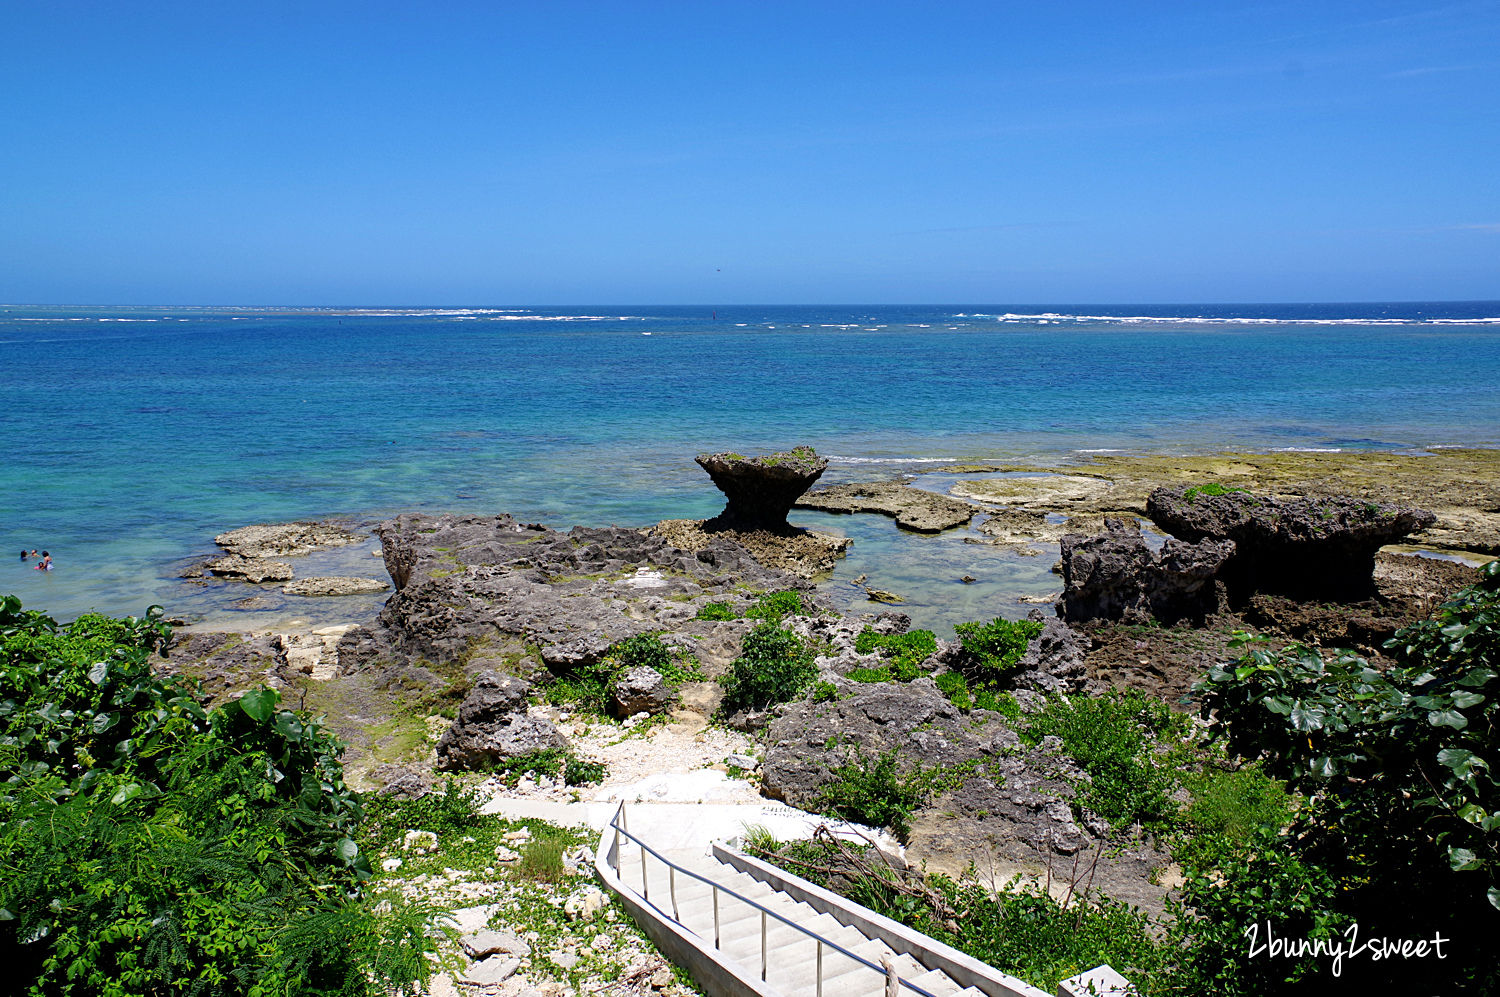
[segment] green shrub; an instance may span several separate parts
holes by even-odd
[[[809,615],[812,611],[804,604],[801,593],[794,590],[782,590],[762,594],[753,606],[746,610],[744,617],[779,623],[788,615]]]
[[[873,668],[857,667],[850,670],[846,677],[852,681],[864,683],[878,683],[891,681],[891,669],[883,668]]]
[[[1191,798],[1183,814],[1184,840],[1174,851],[1174,856],[1185,865],[1201,865],[1225,847],[1236,848],[1246,846],[1261,827],[1279,832],[1292,818],[1292,798],[1284,783],[1268,776],[1254,765],[1232,771],[1211,769],[1184,779]]]
[[[1179,810],[1171,797],[1179,783],[1171,751],[1181,752],[1180,742],[1190,726],[1187,718],[1173,713],[1166,705],[1134,689],[1125,691],[1113,690],[1100,697],[1051,698],[1042,712],[1029,716],[1020,733],[1023,741],[1034,746],[1052,734],[1062,739],[1062,751],[1091,777],[1080,789],[1078,802],[1107,820],[1118,829],[1137,823],[1159,831],[1174,824]],[[1162,741],[1169,742],[1167,754],[1162,751]]]
[[[995,692],[989,689],[980,689],[974,696],[974,707],[999,713],[1012,721],[1019,719],[1022,712],[1020,705],[1013,694],[1009,692]]]
[[[967,711],[973,708],[974,702],[965,679],[961,674],[949,671],[936,676],[935,682],[939,690],[956,706],[962,710]]]
[[[997,618],[987,623],[972,622],[955,625],[955,631],[966,654],[961,669],[973,688],[995,688],[1015,668],[1026,651],[1030,640],[1042,632],[1042,622],[1028,620],[1014,621]]]
[[[728,714],[745,708],[760,710],[797,697],[817,678],[813,652],[802,638],[770,621],[763,621],[743,639],[741,655],[734,661],[722,682],[725,692],[722,709]]]
[[[860,655],[879,651],[891,661],[890,675],[898,681],[909,682],[930,670],[923,667],[925,661],[937,651],[936,638],[932,631],[920,630],[897,634],[883,635],[866,628],[856,638],[855,649]]]
[[[617,670],[643,666],[652,668],[663,674],[674,665],[674,654],[672,649],[665,644],[657,633],[646,633],[625,638],[612,645],[606,656],[615,658]]]
[[[430,792],[409,802],[406,808],[408,829],[429,831],[442,835],[471,830],[481,824],[485,817],[479,812],[483,801],[477,790],[462,788],[454,778],[448,778],[442,792]]]
[[[930,774],[917,767],[913,772],[901,773],[897,766],[898,752],[895,748],[872,758],[856,747],[848,762],[832,770],[833,780],[822,787],[815,808],[820,812],[840,819],[877,827],[888,827],[903,842],[909,834],[911,814],[924,802],[932,781]]]
[[[601,781],[607,773],[607,764],[581,759],[569,749],[559,748],[550,748],[535,751],[522,755],[496,760],[490,770],[499,775],[519,777],[525,775],[562,779],[566,785],[581,785]]]
[[[564,776],[565,784],[570,786],[596,784],[603,781],[608,773],[608,767],[606,763],[584,759],[574,755],[570,755],[567,761]]]
[[[1337,941],[1350,920],[1336,910],[1337,882],[1322,869],[1301,859],[1272,826],[1253,829],[1247,842],[1238,845],[1222,837],[1205,840],[1214,849],[1199,866],[1187,868],[1181,903],[1169,904],[1176,917],[1168,936],[1183,948],[1183,976],[1196,982],[1192,992],[1238,997],[1315,992],[1339,983],[1338,993],[1375,992],[1354,982],[1361,969],[1361,959],[1345,961],[1341,979],[1333,979],[1327,957],[1273,958],[1251,954],[1251,945],[1267,943],[1268,929],[1281,938]],[[1385,974],[1385,962],[1373,964]]]
[[[1385,646],[1397,662],[1383,672],[1349,651],[1324,653],[1297,643],[1275,651],[1247,637],[1239,641],[1245,654],[1231,666],[1213,669],[1201,686],[1204,713],[1234,756],[1261,761],[1265,771],[1308,799],[1277,844],[1299,861],[1331,876],[1338,886],[1335,908],[1370,933],[1396,938],[1431,937],[1435,929],[1451,942],[1449,956],[1440,967],[1422,959],[1383,969],[1400,987],[1480,993],[1500,988],[1500,966],[1479,955],[1500,924],[1500,788],[1493,771],[1500,748],[1500,561],[1481,568],[1480,583],[1459,592],[1429,619],[1400,630]]]
[[[8,597],[0,601],[0,955],[12,982],[28,981],[33,995],[99,993],[119,997],[202,991],[218,994],[319,993],[360,994],[407,987],[427,977],[431,913],[395,898],[377,909],[360,897],[370,868],[356,840],[364,813],[360,799],[342,780],[339,742],[316,721],[278,707],[278,693],[262,687],[208,712],[196,687],[153,674],[150,659],[168,635],[156,606],[143,619],[85,616],[66,629]]]
[[[701,606],[696,614],[696,619],[710,621],[725,621],[737,618],[735,613],[730,603],[726,601],[712,601]]]
[[[659,633],[653,632],[624,638],[610,646],[600,660],[575,667],[555,677],[544,690],[544,696],[552,705],[569,705],[585,712],[600,716],[608,715],[610,689],[620,673],[632,667],[649,667],[658,672],[671,687],[675,688],[687,681],[700,681],[705,678],[692,658],[686,657],[662,641]]]
[[[819,703],[834,701],[838,698],[838,693],[837,688],[833,683],[825,681],[820,681],[813,687],[812,696],[812,702]]]

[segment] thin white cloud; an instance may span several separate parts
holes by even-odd
[[[1419,67],[1385,74],[1384,79],[1398,79],[1418,77],[1430,75],[1470,71],[1489,68],[1494,64],[1464,64],[1462,65],[1436,66]]]

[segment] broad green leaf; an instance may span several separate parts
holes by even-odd
[[[116,792],[111,799],[111,803],[117,805],[123,804],[140,796],[143,791],[143,787],[138,783],[128,783],[120,787]]]
[[[1500,889],[1492,887],[1487,890],[1487,897],[1492,906],[1500,910]],[[1491,562],[1491,564],[1500,562]]]
[[[1452,710],[1428,712],[1428,722],[1434,726],[1449,726],[1455,729],[1461,729],[1467,726],[1468,721],[1462,714]]]
[[[274,690],[267,687],[261,687],[242,694],[238,702],[244,713],[252,719],[258,722],[264,722],[273,714],[278,697],[278,693]]]
[[[1450,866],[1453,871],[1464,871],[1477,868],[1481,865],[1480,861],[1471,849],[1454,847],[1450,846],[1448,850]]]
[[[1466,691],[1454,691],[1451,695],[1454,706],[1460,709],[1464,709],[1478,704],[1484,702],[1486,697],[1480,694]]]
[[[356,842],[347,837],[340,840],[335,847],[335,851],[339,859],[347,865],[353,863],[359,855],[359,848]]]
[[[119,715],[112,713],[102,713],[96,715],[91,725],[93,733],[98,734],[105,732],[117,724],[119,720]]]
[[[1318,708],[1308,708],[1298,705],[1292,709],[1290,716],[1292,725],[1296,730],[1308,732],[1320,729],[1324,726],[1325,711]]]
[[[95,685],[102,685],[107,677],[109,669],[109,665],[108,661],[99,661],[92,666],[87,675],[88,679]]]
[[[1455,748],[1446,748],[1439,752],[1437,756],[1438,761],[1460,777],[1466,777],[1473,768],[1488,768],[1487,762],[1467,749]]]
[[[1460,685],[1470,687],[1481,687],[1495,678],[1497,673],[1489,668],[1476,668],[1471,670],[1456,682]]]

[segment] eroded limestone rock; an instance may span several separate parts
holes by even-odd
[[[610,691],[610,707],[612,715],[622,718],[644,713],[655,715],[671,707],[678,697],[659,672],[648,666],[638,666],[626,670],[616,679]]]
[[[390,588],[387,582],[378,579],[348,576],[324,576],[296,580],[284,586],[282,590],[285,594],[310,597],[327,597],[378,593]]]
[[[1092,536],[1066,534],[1061,541],[1061,571],[1065,587],[1055,609],[1063,620],[1075,623],[1096,619],[1148,622],[1153,619],[1168,623],[1186,619],[1200,620],[1221,608],[1222,594],[1215,582],[1218,571],[1235,551],[1235,542],[1226,540],[1191,543],[1169,539],[1160,553],[1151,550],[1135,524],[1112,518],[1105,518],[1106,532]]]
[[[241,579],[253,583],[287,581],[293,579],[293,569],[291,565],[283,561],[247,557],[235,554],[210,561],[204,568],[208,573],[220,577]]]
[[[1148,496],[1147,512],[1159,527],[1182,541],[1230,541],[1234,552],[1220,572],[1232,599],[1241,600],[1258,591],[1311,600],[1364,598],[1375,593],[1374,562],[1376,552],[1434,524],[1436,516],[1427,510],[1348,497],[1279,499],[1225,489],[1160,487]]]
[[[791,450],[753,457],[732,453],[703,454],[695,458],[727,498],[725,509],[709,525],[744,530],[787,530],[786,516],[796,501],[822,474],[828,465],[827,459],[818,457],[811,447],[798,447]]]
[[[893,517],[898,527],[915,532],[934,533],[968,523],[980,510],[977,506],[948,496],[912,487],[901,482],[877,482],[826,486],[802,496],[794,502],[796,507],[839,513],[877,513]]]
[[[254,524],[223,533],[215,537],[215,543],[230,553],[249,558],[261,558],[302,554],[324,547],[339,546],[363,542],[366,535],[357,534],[337,525],[317,522],[297,522],[281,524]]]

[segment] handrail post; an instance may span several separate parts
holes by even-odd
[[[816,954],[816,997],[822,997],[823,985],[823,940],[819,936],[816,941],[817,945]]]
[[[641,863],[642,893],[644,899],[649,900],[649,886],[647,874],[647,858],[648,854],[643,844],[641,850]]]
[[[761,939],[762,957],[761,978],[763,982],[767,979],[767,911],[763,906],[761,909]]]
[[[720,948],[720,928],[719,905],[719,893],[718,886],[715,882],[712,887],[714,926],[714,942],[716,950]]]
[[[669,895],[672,906],[674,919],[680,923],[680,916],[677,903],[675,896],[675,875],[676,867],[669,864]]]

